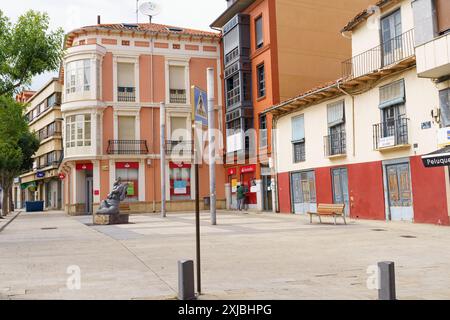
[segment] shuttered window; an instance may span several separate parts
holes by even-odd
[[[119,140],[136,140],[135,133],[135,117],[133,116],[119,116],[118,119],[118,135]]]
[[[328,126],[331,127],[341,124],[345,123],[345,113],[344,108],[345,104],[344,100],[332,103],[327,106],[328,120]]]
[[[169,79],[170,89],[186,90],[185,89],[185,68],[181,66],[170,66],[169,69]]]
[[[450,127],[450,88],[445,89],[439,92],[441,113],[442,123],[444,127]]]
[[[117,66],[118,72],[117,76],[118,76],[117,82],[118,80],[118,87],[127,88],[131,88],[135,87],[134,84],[135,80],[134,69],[134,64],[130,63],[118,63]]]
[[[380,88],[380,103],[379,108],[382,109],[395,105],[404,104],[406,100],[405,96],[405,92],[404,79],[400,80]]]
[[[450,31],[450,1],[448,0],[436,0],[436,7],[438,22],[439,33],[444,33],[448,31]]]
[[[300,116],[299,116],[292,118],[292,141],[294,142],[301,141],[305,139],[304,122],[304,116],[302,115]]]
[[[171,140],[174,141],[178,141],[187,140],[186,118],[182,117],[172,117],[171,120]]]

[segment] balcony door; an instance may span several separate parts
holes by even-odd
[[[140,144],[137,143],[136,138],[136,120],[135,116],[118,116],[118,146],[120,154],[132,154],[140,148]]]
[[[398,58],[402,56],[401,54],[402,46],[402,31],[401,12],[402,11],[398,10],[385,17],[381,21],[381,32],[383,67],[391,64],[398,60]]]

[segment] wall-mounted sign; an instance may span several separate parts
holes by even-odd
[[[58,175],[59,179],[64,180],[66,176],[64,173],[61,173]]]
[[[227,175],[230,176],[235,175],[237,171],[236,168],[229,168],[227,171]]]
[[[45,172],[37,172],[36,175],[37,178],[44,178],[45,176]]]
[[[100,191],[98,190],[94,190],[94,195],[96,196],[100,195]]]
[[[108,171],[109,170],[109,166],[107,165],[105,165],[101,167],[102,169],[102,171]]]
[[[421,128],[422,130],[431,129],[432,125],[431,121],[429,121],[421,123]]]
[[[232,189],[232,193],[236,193],[237,192],[237,188],[238,180],[236,179],[232,179],[231,184]]]

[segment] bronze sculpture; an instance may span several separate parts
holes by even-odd
[[[98,209],[97,214],[104,215],[116,215],[120,214],[119,206],[121,201],[125,200],[127,193],[128,184],[122,184],[120,176],[114,184],[112,190],[108,196],[105,200],[101,202],[100,208]]]

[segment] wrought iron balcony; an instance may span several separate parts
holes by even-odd
[[[177,157],[187,157],[193,154],[193,141],[177,141],[167,140],[166,143],[166,154],[170,156]]]
[[[347,150],[346,149],[346,132],[344,131],[340,131],[324,137],[324,141],[325,155],[327,157],[332,157],[342,155],[346,155]]]
[[[117,97],[119,102],[135,102],[136,100],[136,91],[135,87],[118,87],[118,93],[117,91],[118,96]]]
[[[396,37],[391,39],[374,48],[362,53],[347,60],[342,63],[343,79],[351,79],[360,77],[377,71],[399,62],[415,55],[414,40],[414,28]]]
[[[187,102],[186,94],[186,90],[182,89],[170,89],[170,103],[179,104],[186,104]]]
[[[401,146],[409,146],[408,125],[409,119],[403,117],[395,120],[388,120],[384,122],[377,124],[373,125],[373,142],[375,150],[388,149]]]
[[[149,151],[146,140],[109,140],[107,151],[108,154],[121,155],[137,155],[148,154]]]

